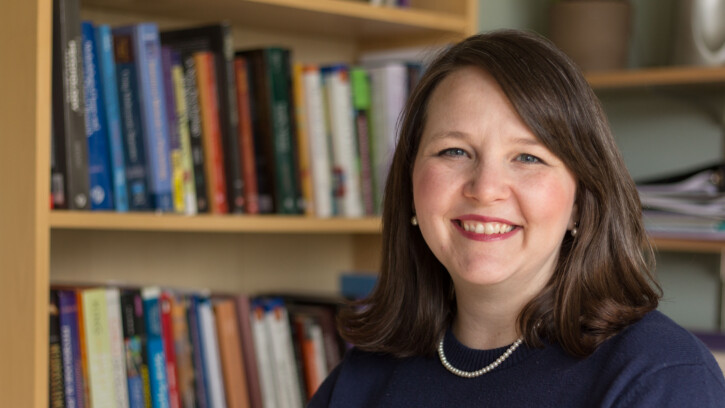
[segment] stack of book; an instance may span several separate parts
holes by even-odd
[[[299,214],[321,217],[358,217],[379,214],[383,188],[397,138],[397,124],[407,97],[422,68],[420,63],[399,61],[366,67],[343,64],[309,64],[294,62],[290,50],[282,46],[235,50],[229,25],[222,23],[160,32],[155,23],[139,23],[115,28],[79,20],[79,0],[54,0],[53,111],[51,194],[53,209],[173,212],[183,214],[212,213],[256,214],[260,213]]]
[[[700,239],[725,239],[725,165],[715,164],[684,172],[673,176],[656,179],[638,183],[637,187],[643,207],[643,216],[647,230],[652,236],[660,237]]]
[[[293,297],[260,297],[251,299],[244,295],[213,295],[175,291],[151,287],[137,288],[53,286],[50,293],[50,361],[49,389],[51,406],[58,407],[223,407],[302,407],[341,358],[344,346],[335,331],[334,316],[337,303],[328,299]]]

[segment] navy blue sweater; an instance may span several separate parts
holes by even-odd
[[[711,354],[699,340],[659,312],[651,312],[638,322],[604,343],[590,357],[579,359],[568,355],[557,344],[533,349],[522,345],[501,365],[488,373],[474,379],[462,378],[448,372],[436,357],[399,358],[352,349],[321,386],[307,407],[623,407],[725,407],[725,382],[721,371]],[[467,371],[474,371],[487,365],[503,353],[507,347],[491,350],[472,350],[459,343],[449,330],[444,340],[446,357],[454,367]]]

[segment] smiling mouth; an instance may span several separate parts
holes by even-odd
[[[504,234],[510,232],[517,227],[516,226],[503,223],[493,222],[483,222],[469,221],[455,220],[456,223],[467,232],[487,235]]]

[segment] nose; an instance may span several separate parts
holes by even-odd
[[[481,161],[472,166],[464,187],[463,191],[464,197],[477,201],[481,204],[486,204],[507,199],[510,195],[511,191],[510,180],[503,165],[499,164],[494,161]]]

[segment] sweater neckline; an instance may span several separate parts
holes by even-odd
[[[490,364],[502,355],[511,345],[507,345],[499,348],[481,350],[469,348],[458,341],[450,328],[445,332],[444,343],[444,353],[449,363],[459,370],[468,371],[476,371]],[[532,354],[535,350],[530,348],[524,343],[518,348],[505,360],[495,369],[491,373],[508,368],[515,365]]]

